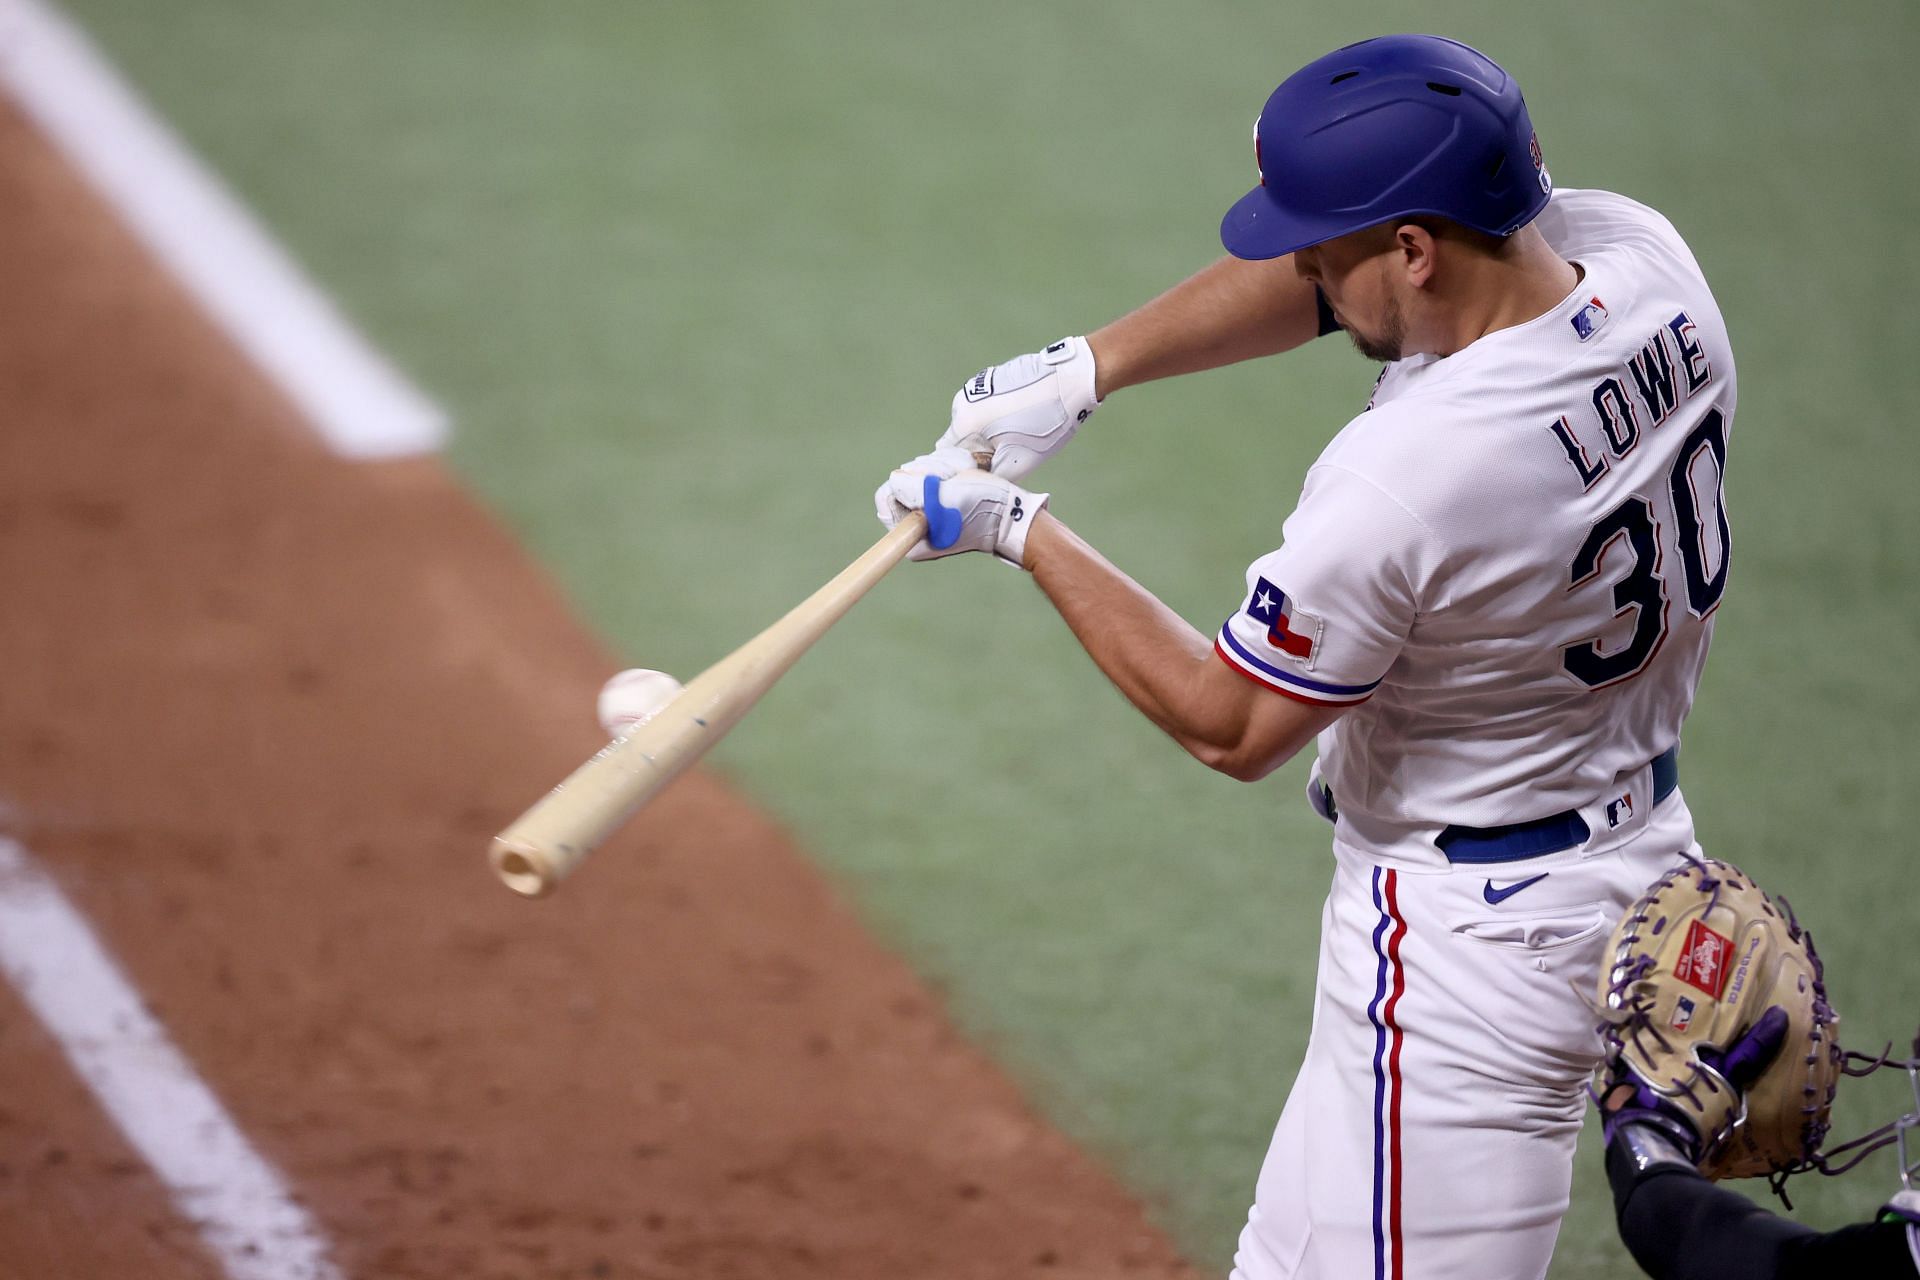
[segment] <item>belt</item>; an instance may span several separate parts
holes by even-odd
[[[1436,839],[1436,843],[1450,863],[1500,863],[1540,856],[1580,845],[1590,837],[1590,827],[1577,811],[1570,810],[1527,822],[1484,828],[1449,825]],[[1678,748],[1676,744],[1651,762],[1653,792],[1651,805],[1655,807],[1678,787]]]
[[[1592,835],[1589,825],[1576,810],[1570,810],[1525,822],[1485,828],[1449,825],[1436,837],[1436,844],[1450,863],[1480,864],[1516,861],[1556,852],[1582,844]],[[1678,787],[1678,749],[1677,745],[1651,760],[1652,784],[1651,806],[1657,806]],[[1322,796],[1329,817],[1336,813],[1332,795],[1322,783]]]

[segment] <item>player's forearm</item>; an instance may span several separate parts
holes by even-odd
[[[1617,1227],[1631,1255],[1649,1275],[1663,1280],[1730,1280],[1781,1275],[1776,1264],[1789,1240],[1814,1238],[1812,1229],[1772,1215],[1731,1190],[1716,1186],[1688,1165],[1660,1164],[1639,1172],[1620,1137],[1615,1139],[1606,1152],[1606,1171],[1614,1193]]]
[[[1311,739],[1310,731],[1280,750],[1256,736],[1246,690],[1213,654],[1208,639],[1048,513],[1042,511],[1028,537],[1025,561],[1035,580],[1101,670],[1129,701],[1194,757],[1214,769],[1249,781],[1265,775]]]
[[[1292,349],[1314,338],[1320,330],[1314,288],[1295,271],[1291,256],[1263,262],[1225,257],[1132,312],[1087,336],[1095,357],[1097,394],[1102,398],[1126,386],[1217,367]]]

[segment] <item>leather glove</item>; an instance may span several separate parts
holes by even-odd
[[[1607,952],[1610,962],[1599,977],[1598,1000],[1606,1057],[1597,1074],[1596,1091],[1606,1097],[1629,1085],[1633,1093],[1608,1129],[1635,1118],[1660,1122],[1708,1178],[1767,1176],[1812,1166],[1819,1151],[1845,1058],[1834,1036],[1838,1018],[1827,1000],[1820,964],[1809,935],[1790,912],[1729,863],[1691,858],[1653,883],[1617,924]]]
[[[991,473],[1017,482],[1065,445],[1098,405],[1093,352],[1083,337],[1066,337],[1042,350],[978,372],[953,397],[949,427],[936,443],[936,450],[954,448],[992,454]]]

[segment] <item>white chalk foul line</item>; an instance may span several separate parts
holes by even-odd
[[[248,211],[141,100],[78,26],[44,0],[0,0],[0,87],[4,87],[124,218],[132,230],[198,300],[235,343],[289,396],[336,452],[353,457],[395,456],[431,451],[445,443],[448,416],[371,346]]]
[[[249,1144],[222,1106],[171,1042],[76,910],[18,842],[0,836],[0,970],[62,1047],[68,1059],[119,1128],[165,1182],[181,1215],[191,1221],[232,1280],[340,1280],[315,1222],[293,1201],[281,1177]]]

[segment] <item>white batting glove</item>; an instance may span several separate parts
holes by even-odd
[[[892,497],[893,478],[904,476],[920,476],[933,475],[944,479],[965,471],[977,469],[981,463],[965,449],[941,447],[900,465],[875,492],[876,513],[883,524],[890,530],[896,523],[901,513]]]
[[[1084,337],[1066,337],[1042,350],[978,372],[954,395],[949,428],[938,440],[936,448],[958,448],[992,454],[992,474],[1019,481],[1067,443],[1098,406],[1094,356]]]
[[[936,504],[958,515],[958,533],[950,544],[936,548],[925,538],[908,554],[911,560],[931,560],[970,551],[985,551],[1016,567],[1024,567],[1024,547],[1032,521],[1047,504],[1050,494],[1028,492],[1006,478],[974,469],[971,457],[961,450],[937,450],[897,469],[875,495],[880,521],[890,529],[909,512],[924,509],[929,478],[937,483]]]

